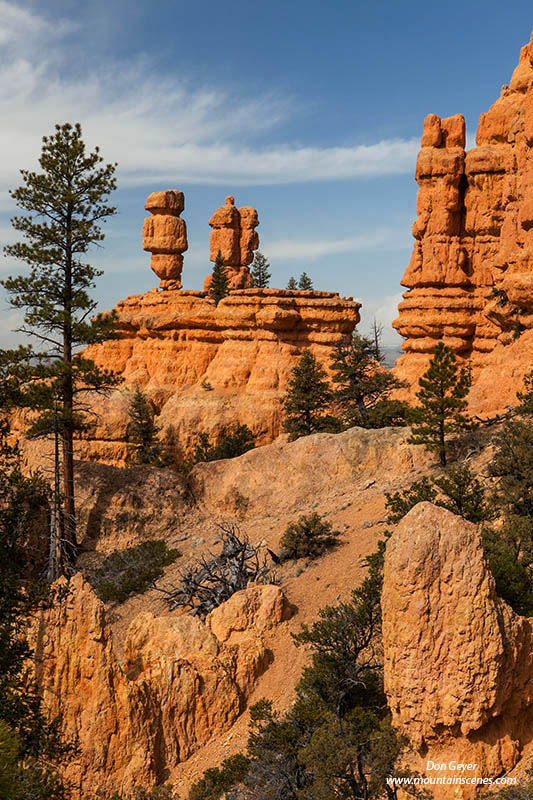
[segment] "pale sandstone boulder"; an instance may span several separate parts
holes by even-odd
[[[428,503],[420,503],[406,515],[387,544],[382,601],[385,686],[394,722],[419,752],[411,764],[425,773],[428,760],[447,764],[450,760],[478,764],[473,774],[479,777],[494,777],[516,765],[523,745],[530,739],[533,728],[533,628],[530,621],[517,615],[496,595],[494,582],[483,552],[479,530],[470,523]],[[436,797],[455,797],[455,787],[432,787]],[[463,787],[465,797],[473,797],[472,787]],[[452,768],[438,774],[453,775]]]
[[[133,618],[125,635],[123,662],[117,657],[104,607],[79,573],[68,583],[69,594],[41,616],[31,633],[36,652],[36,678],[49,716],[61,714],[64,735],[78,740],[79,752],[64,768],[64,778],[73,786],[73,797],[83,799],[131,791],[137,786],[149,787],[164,781],[169,771],[234,722],[245,709],[247,698],[258,677],[266,670],[272,658],[263,641],[263,634],[291,615],[281,589],[277,586],[250,586],[210,615],[206,623],[187,615],[169,614],[157,617],[146,611]]]

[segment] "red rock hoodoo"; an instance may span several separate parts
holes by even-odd
[[[259,224],[258,212],[252,207],[235,208],[234,196],[228,196],[225,201],[225,205],[221,207],[214,213],[209,222],[213,230],[210,235],[210,261],[215,262],[219,252],[221,253],[229,280],[229,289],[249,288],[253,284],[248,266],[253,261],[253,251],[259,247],[259,238],[255,229]],[[211,274],[204,280],[204,290],[208,292],[211,282]]]
[[[182,191],[169,190],[150,193],[144,208],[154,216],[145,219],[143,227],[143,250],[152,252],[151,268],[161,280],[160,287],[164,289],[179,289],[183,287],[180,281],[183,265],[183,253],[188,249],[186,222],[179,217],[184,208],[184,195]]]
[[[465,124],[462,115],[441,119],[433,114],[426,117],[416,171],[418,185],[417,218],[413,226],[414,250],[401,284],[408,288],[399,307],[399,316],[393,325],[406,340],[403,344],[405,355],[398,361],[397,374],[415,387],[438,340],[442,340],[473,367],[475,382],[472,401],[478,411],[493,410],[513,401],[522,376],[529,369],[533,353],[533,39],[523,50],[509,86],[503,86],[501,96],[488,112],[481,115],[477,136],[477,147],[465,153]],[[498,387],[493,386],[496,370],[499,376]]]

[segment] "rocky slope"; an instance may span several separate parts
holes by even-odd
[[[488,112],[481,115],[477,135],[477,147],[465,153],[465,124],[462,115],[442,119],[432,113],[426,118],[416,172],[418,185],[417,219],[413,226],[413,235],[416,239],[411,260],[402,280],[407,289],[394,326],[405,339],[403,346],[405,354],[397,363],[397,375],[409,382],[412,392],[438,340],[442,340],[473,367],[475,380],[480,382],[480,391],[472,395],[472,408],[479,412],[491,412],[515,401],[516,389],[524,373],[532,367],[533,339],[522,332],[533,329],[533,206],[531,198],[533,175],[533,39],[522,50],[519,63],[508,86],[503,86],[501,96]],[[498,384],[489,394],[487,387],[496,373],[499,377]],[[508,364],[504,379],[500,380],[499,366],[503,360]],[[519,346],[512,346],[518,336]]]
[[[66,735],[79,737],[80,754],[66,770],[80,800],[92,800],[93,794],[170,780],[184,798],[189,784],[207,768],[246,745],[248,705],[267,695],[280,710],[287,708],[307,655],[294,647],[290,634],[315,618],[321,606],[347,598],[363,575],[362,558],[373,550],[384,529],[384,492],[405,484],[406,477],[427,470],[428,459],[421,449],[408,446],[402,430],[366,431],[354,428],[339,435],[321,434],[284,444],[279,442],[257,449],[237,459],[198,465],[194,468],[190,491],[177,473],[149,467],[122,469],[79,462],[77,477],[87,534],[82,561],[149,538],[163,538],[184,555],[166,570],[160,586],[175,583],[181,570],[203,553],[217,550],[218,521],[234,522],[256,544],[265,544],[276,552],[285,526],[303,513],[319,512],[342,533],[339,547],[314,564],[290,563],[277,568],[281,585],[251,588],[212,613],[204,623],[170,610],[157,590],[136,596],[118,606],[103,606],[79,574],[73,579],[69,596],[44,615],[34,634],[37,647],[37,675],[50,713],[63,712]]]

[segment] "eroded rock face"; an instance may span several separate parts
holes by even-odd
[[[228,196],[225,201],[225,205],[221,207],[214,213],[209,222],[212,229],[210,236],[210,260],[214,263],[220,250],[229,279],[229,289],[236,289],[248,288],[253,284],[248,266],[252,262],[254,252],[259,246],[259,238],[255,228],[260,224],[256,209],[249,207],[236,208],[234,196]],[[208,291],[211,284],[211,274],[204,280],[204,291]]]
[[[143,226],[143,249],[152,253],[151,268],[161,280],[160,285],[161,289],[182,289],[181,278],[183,263],[183,253],[188,249],[186,222],[179,216],[184,208],[184,192],[173,190],[167,190],[151,193],[147,199],[145,209],[151,212],[152,216],[145,219]]]
[[[432,504],[420,503],[405,516],[387,545],[382,601],[385,668],[385,686],[394,722],[408,737],[420,755],[413,765],[424,773],[428,760],[447,764],[451,761],[478,764],[471,776],[494,777],[516,765],[523,744],[530,740],[533,729],[533,629],[530,621],[517,615],[496,595],[494,582],[483,553],[479,530],[475,526]],[[454,797],[457,787],[431,787],[437,797]],[[462,787],[465,798],[473,795],[472,787]],[[439,775],[454,775],[453,769],[440,771]]]
[[[209,740],[230,726],[244,710],[255,681],[267,668],[271,660],[262,637],[291,614],[279,586],[253,586],[237,594],[207,617],[205,623],[188,615],[155,616],[147,611],[134,618],[125,634],[123,663],[117,659],[103,605],[79,573],[69,583],[69,595],[44,614],[33,632],[37,659],[36,674],[46,709],[51,716],[62,714],[65,735],[78,741],[80,753],[65,769],[65,778],[74,788],[74,796],[83,800],[109,796],[115,791],[128,793],[138,786],[149,787],[165,780],[168,772]]]
[[[533,39],[523,50],[509,86],[504,86],[499,100],[480,118],[476,148],[465,153],[465,124],[461,114],[443,120],[431,113],[425,122],[416,172],[419,189],[413,235],[416,239],[411,260],[402,281],[407,290],[394,326],[406,340],[402,346],[406,353],[398,362],[397,373],[416,387],[417,379],[424,372],[437,340],[442,340],[473,367],[475,379],[480,369],[491,364],[491,354],[508,346],[523,329],[533,329]],[[513,402],[517,386],[495,387],[491,409]],[[530,349],[527,356],[516,362],[516,372],[522,375],[533,354]]]
[[[87,355],[100,366],[118,371],[125,379],[121,388],[99,401],[99,412],[88,438],[77,443],[78,457],[114,464],[124,463],[127,451],[128,404],[132,389],[139,387],[150,396],[159,412],[158,423],[164,427],[172,425],[184,448],[195,442],[200,431],[216,435],[222,428],[239,423],[249,425],[259,445],[272,441],[281,431],[281,403],[290,373],[307,347],[326,368],[331,362],[329,355],[336,343],[349,338],[359,320],[359,303],[329,292],[297,293],[273,289],[247,289],[233,292],[217,305],[199,292],[152,292],[127,298],[116,306],[120,338],[87,348]]]

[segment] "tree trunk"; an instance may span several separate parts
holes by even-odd
[[[73,415],[74,409],[74,402],[72,366],[72,248],[71,242],[72,228],[72,209],[69,203],[66,222],[67,232],[67,245],[65,257],[64,298],[65,321],[63,327],[63,361],[62,394],[63,417],[62,422],[63,485],[64,501],[64,541],[62,550],[66,567],[71,570],[77,557],[77,544],[74,487],[74,464],[73,443],[74,421]]]

